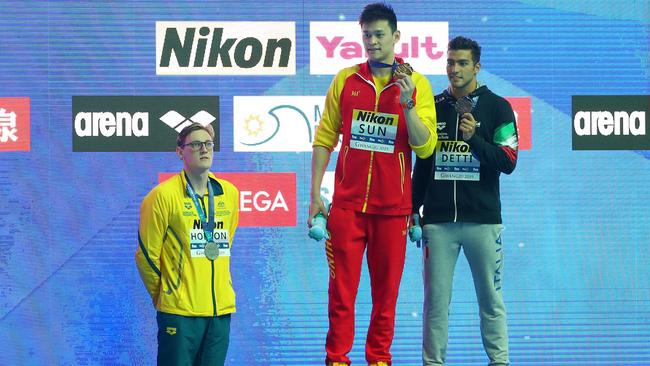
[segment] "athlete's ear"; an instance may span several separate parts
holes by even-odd
[[[398,30],[397,30],[393,33],[394,43],[395,43],[399,42],[401,35],[400,31]]]
[[[177,155],[179,156],[180,160],[184,160],[183,159],[182,151],[180,147],[177,147],[176,150]]]

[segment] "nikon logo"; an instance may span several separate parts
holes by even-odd
[[[443,152],[462,153],[466,153],[470,152],[470,148],[468,144],[463,142],[457,141],[441,141],[440,144],[440,151]]]
[[[650,137],[647,133],[647,126],[646,117],[650,109],[650,96],[572,96],[573,122],[573,150],[650,150]]]
[[[215,142],[219,141],[218,131],[219,97],[213,96],[72,96],[73,132],[73,152],[88,151],[143,151],[158,152],[175,150],[176,138],[180,130],[191,123],[199,123],[206,127],[210,123],[215,131]],[[218,145],[214,148],[218,152]]]
[[[295,22],[156,22],[156,39],[157,75],[295,75]]]
[[[391,125],[395,125],[395,120],[397,116],[392,114],[388,114],[359,110],[354,110],[355,119],[359,121],[377,124]]]

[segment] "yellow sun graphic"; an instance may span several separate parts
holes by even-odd
[[[251,115],[245,120],[244,124],[244,128],[246,132],[247,132],[249,136],[256,136],[263,131],[264,123],[259,117],[258,115]]]

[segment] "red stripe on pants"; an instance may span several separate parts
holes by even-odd
[[[330,269],[329,292],[329,329],[326,342],[327,362],[351,362],[347,355],[352,347],[354,335],[354,308],[361,272],[363,255],[367,246],[367,259],[371,284],[372,312],[366,342],[366,358],[367,362],[391,361],[390,347],[393,342],[395,309],[405,259],[407,216],[390,216],[366,214],[332,206],[328,221],[328,229],[332,238],[326,243],[326,253]]]

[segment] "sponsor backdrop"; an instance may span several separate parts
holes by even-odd
[[[365,58],[356,19],[365,2],[332,0],[327,2],[181,1],[3,1],[0,7],[0,340],[0,365],[152,365],[156,350],[155,313],[134,266],[139,206],[144,195],[160,180],[182,168],[173,151],[177,131],[191,121],[212,125],[217,133],[214,170],[241,187],[242,224],[234,239],[232,270],[239,312],[233,317],[228,365],[317,365],[323,363],[328,275],[323,243],[308,239],[306,231],[310,175],[310,148],[330,81],[338,69]],[[514,365],[650,365],[650,188],[650,158],[647,121],[650,78],[648,71],[649,6],[647,1],[457,1],[450,4],[419,1],[395,2],[403,39],[395,50],[429,78],[436,93],[445,88],[445,46],[449,38],[461,34],[477,39],[483,46],[481,81],[511,101],[519,119],[521,150],[515,174],[502,177],[505,258],[504,293],[509,313],[511,356]],[[467,262],[461,256],[455,275],[448,360],[451,365],[485,365],[474,293]],[[420,364],[422,297],[420,250],[410,243],[398,306],[393,350],[395,365]],[[351,358],[361,365],[370,308],[368,277],[364,271],[357,301],[357,335]],[[333,173],[326,174],[323,195],[331,198]],[[334,170],[335,156],[327,170]]]

